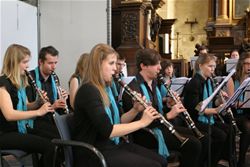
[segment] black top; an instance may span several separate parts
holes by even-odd
[[[41,89],[45,91],[46,93],[47,91],[47,95],[50,100],[51,105],[52,104],[54,103],[53,98],[52,84],[51,79],[52,76],[50,75],[47,80],[44,79],[40,71],[40,69],[38,70],[39,72],[39,79],[41,83],[42,88]],[[36,96],[37,94],[36,90],[32,86],[28,86],[26,89],[26,91],[29,102],[32,102],[36,100]],[[33,71],[30,71],[31,76],[32,76],[36,83],[35,70],[31,70]],[[30,80],[29,81],[30,83]]]
[[[91,144],[102,150],[108,148],[116,147],[115,143],[109,139],[109,137],[112,131],[113,127],[107,114],[106,113],[99,90],[91,84],[83,84],[78,90],[75,98],[74,107],[75,109],[73,118],[71,124],[72,131],[72,135],[73,139],[86,142]]]
[[[184,105],[186,109],[187,109],[191,116],[194,121],[197,121],[198,119],[198,112],[195,108],[199,103],[199,102],[203,101],[203,92],[204,86],[207,82],[209,80],[205,80],[200,74],[196,73],[192,79],[190,81],[185,87],[184,94]]]
[[[156,80],[153,80],[152,85],[152,91],[150,88],[147,83],[139,73],[135,76],[137,77],[131,81],[128,85],[132,90],[137,92],[141,94],[142,95],[144,95],[142,90],[140,86],[141,84],[145,84],[145,86],[147,90],[150,97],[150,101],[152,106],[158,111],[158,100],[156,92],[157,82]],[[123,108],[124,112],[128,112],[133,106],[133,101],[131,97],[124,91],[122,99],[123,103]],[[150,125],[150,127],[154,127],[159,125],[160,124],[158,120],[154,121]],[[137,114],[139,115],[135,118],[138,119],[141,117],[141,114]],[[165,111],[165,109],[162,110]]]
[[[10,95],[11,101],[12,101],[13,107],[16,111],[17,108],[18,100],[17,92],[18,90],[6,76],[5,75],[0,77],[0,87],[5,87],[5,88]],[[18,130],[17,126],[17,122],[15,121],[7,121],[1,111],[0,114],[0,131],[3,132],[10,132],[14,131],[17,132]]]
[[[41,73],[39,68],[38,67],[39,75],[39,79],[41,83],[42,90],[46,92],[47,92],[47,97],[49,98],[49,102],[52,104],[54,103],[54,99],[53,92],[51,76],[52,77],[54,76],[50,75],[47,80],[45,80]],[[29,86],[26,88],[26,92],[27,96],[29,102],[32,102],[36,100],[37,93],[35,88],[33,86]],[[54,123],[53,117],[52,116],[53,114],[49,112],[43,116],[36,118],[36,120],[43,120],[48,121],[52,123]],[[36,77],[35,70],[31,70],[33,71],[30,71],[31,76],[32,76],[36,83]],[[64,113],[64,109],[58,108],[60,109],[56,109],[56,112],[60,114],[62,114]],[[30,85],[32,85],[30,79],[29,80]],[[57,96],[58,98],[58,93]]]

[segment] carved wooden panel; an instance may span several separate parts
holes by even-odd
[[[122,13],[121,18],[122,18],[121,25],[122,36],[121,41],[122,39],[121,43],[128,42],[128,41],[132,41],[136,40],[138,25],[137,27],[138,23],[137,25],[138,19],[138,15],[136,13],[130,12],[126,12],[128,13]]]

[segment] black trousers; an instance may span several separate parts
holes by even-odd
[[[0,135],[0,148],[3,149],[17,149],[22,150],[29,153],[38,153],[42,154],[41,161],[42,166],[45,167],[51,167],[53,166],[54,146],[48,139],[40,137],[35,135],[29,134],[21,134],[17,132],[11,132],[7,133],[4,133]]]
[[[208,152],[208,136],[206,132],[200,131],[204,136],[202,138],[198,139],[195,135],[193,131],[189,128],[184,127],[180,126],[178,126],[177,125],[176,130],[179,132],[185,137],[186,137],[192,140],[196,141],[196,146],[198,142],[197,139],[201,144],[201,150],[198,162],[198,167],[201,167],[206,166],[207,162]],[[190,152],[186,153],[187,154]]]
[[[176,131],[180,133],[183,136],[187,138],[188,138],[188,140],[185,144],[181,145],[182,143],[165,127],[161,127],[163,134],[165,138],[166,143],[170,151],[176,151],[180,152],[181,155],[180,160],[180,167],[200,167],[199,165],[200,161],[200,157],[202,150],[202,143],[197,138],[193,136],[192,132],[188,128],[184,127],[177,127],[175,126]]]
[[[104,149],[100,149],[100,150],[104,156],[107,163],[108,167],[167,167],[167,161],[165,158],[150,150],[135,144],[129,143],[123,143],[116,147],[108,148]],[[100,166],[99,160],[94,156],[92,156],[86,153],[86,150],[80,149],[74,149],[74,167],[96,167]]]
[[[33,129],[29,129],[28,132],[28,133],[32,134],[46,138],[51,139],[49,140],[56,138],[60,138],[60,136],[57,128],[52,118],[51,120],[50,120],[42,118],[39,118],[34,121],[34,127]]]
[[[228,154],[230,153],[229,150],[232,146],[230,143],[229,132],[230,134],[229,127],[229,126],[220,122],[216,122],[215,124],[210,126],[211,130],[211,163],[212,167],[216,167],[218,162],[220,159],[224,159],[229,160],[230,155]],[[202,131],[207,133],[208,135],[209,125],[200,122],[196,122],[196,126]]]
[[[245,163],[245,159],[246,153],[248,149],[250,142],[250,120],[248,116],[246,115],[238,115],[236,118],[236,120],[238,127],[242,133],[240,135],[239,153],[238,166],[239,167],[243,167]]]
[[[165,126],[161,125],[158,127],[160,128],[162,132],[167,146],[169,151],[176,151],[180,153],[181,154],[180,161],[180,167],[186,167],[190,166],[195,167],[202,167],[198,164],[200,164],[200,156],[202,148],[202,144],[200,140],[195,137],[194,137],[192,133],[188,128],[182,127],[175,128],[180,134],[190,139],[181,147],[181,143]],[[158,143],[153,135],[148,132],[144,130],[139,130],[133,133],[133,138],[132,138],[134,142],[147,148],[157,150],[158,148]]]

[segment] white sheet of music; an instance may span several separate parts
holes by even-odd
[[[244,95],[244,99],[243,103],[246,103],[240,107],[243,108],[250,108],[250,87],[249,87],[245,90]]]
[[[124,83],[128,84],[136,77],[134,76],[126,76],[128,77],[124,77],[122,78],[123,82],[126,82]]]
[[[180,95],[182,92],[184,88],[185,84],[189,82],[191,78],[183,77],[177,77],[179,78],[174,78],[170,81],[172,81],[171,88],[171,89]]]
[[[210,96],[203,101],[202,100],[201,110],[200,108],[200,113],[203,113],[206,108],[208,105],[218,93],[228,81],[236,71],[237,70],[233,69],[220,84],[214,91]],[[242,85],[244,83],[243,81]]]
[[[249,89],[250,83],[250,78],[248,78],[244,80],[240,86],[235,92],[232,97],[230,97],[228,101],[227,101],[225,106],[219,111],[219,113],[225,109],[226,108],[227,108],[236,103],[239,97],[240,96],[241,96],[246,89]]]
[[[236,69],[236,66],[238,62],[238,59],[228,59],[226,62],[226,69],[227,73],[231,72],[232,69]]]
[[[194,69],[196,60],[198,59],[198,56],[194,56],[190,58],[190,66],[192,70]]]
[[[122,80],[124,82],[127,84],[128,84],[136,77],[134,76],[126,76],[128,77],[123,77]],[[121,101],[122,99],[122,95],[124,91],[124,88],[121,89],[117,91],[119,91],[118,94],[119,94],[118,97],[118,101]]]

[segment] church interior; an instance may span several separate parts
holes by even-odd
[[[172,59],[175,65],[176,76],[188,76],[188,63],[194,54],[195,46],[196,44],[205,45],[211,53],[218,57],[218,64],[224,64],[225,59],[230,56],[230,51],[234,49],[239,49],[244,42],[248,44],[249,32],[249,9],[249,1],[243,0],[162,0],[112,0],[112,46],[118,50],[119,54],[122,54],[126,56],[128,67],[128,73],[132,75],[134,72],[133,54],[137,48],[153,48],[160,52],[163,59]]]
[[[138,49],[147,48],[153,49],[160,53],[162,59],[170,59],[174,65],[175,77],[188,77],[192,76],[190,69],[192,57],[196,54],[197,46],[205,46],[210,53],[217,57],[217,75],[221,76],[225,74],[221,72],[225,66],[226,60],[230,58],[230,52],[235,49],[239,50],[244,49],[250,52],[250,0],[110,0],[106,0],[111,2],[111,10],[110,45],[123,57],[125,57],[127,66],[126,70],[128,76],[134,76],[136,72],[135,54]],[[19,164],[12,156],[5,158],[10,166],[19,166]],[[20,0],[34,6],[38,6],[38,0]],[[247,152],[247,166],[250,166],[250,151]],[[24,162],[31,167],[31,160],[29,156]],[[62,78],[64,87],[68,86],[68,79]],[[179,162],[168,165],[168,167],[177,167]],[[69,71],[68,69],[66,77],[73,70],[73,66]],[[78,56],[78,50],[73,53]],[[66,68],[63,65],[59,68]],[[61,72],[58,73],[65,77]],[[65,0],[69,2],[74,0]],[[97,20],[92,21],[97,23]],[[47,43],[42,41],[42,44]],[[62,60],[65,60],[65,56]]]

